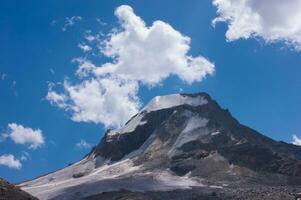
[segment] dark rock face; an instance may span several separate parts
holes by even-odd
[[[38,199],[23,191],[17,187],[0,178],[0,200],[38,200]]]
[[[217,135],[206,134],[199,138],[188,142],[177,148],[177,152],[168,162],[167,166],[178,175],[184,175],[191,171],[201,167],[199,161],[215,151],[225,157],[230,164],[234,164],[243,167],[259,172],[276,173],[291,176],[301,176],[301,147],[296,146],[282,142],[277,142],[241,124],[232,116],[228,110],[221,108],[207,93],[200,93],[196,94],[181,94],[187,96],[192,97],[203,96],[209,103],[199,106],[193,106],[185,104],[148,113],[144,111],[140,114],[144,115],[141,121],[147,121],[147,123],[136,127],[135,131],[111,136],[105,135],[99,145],[91,152],[96,156],[100,156],[115,161],[122,159],[124,156],[135,150],[140,148],[145,141],[154,133],[159,140],[166,144],[171,146],[179,136],[184,127],[188,117],[182,113],[189,112],[202,118],[208,119],[207,129],[214,130],[219,130]],[[143,156],[142,162],[148,161],[148,157]],[[201,136],[203,130],[198,130]]]
[[[96,146],[95,150],[93,150],[96,156],[101,156],[105,158],[108,158],[114,161],[120,160],[123,156],[128,154],[133,151],[139,148],[150,136],[162,123],[165,120],[169,117],[172,112],[171,108],[170,110],[162,110],[155,112],[147,113],[141,120],[147,120],[146,124],[142,126],[138,126],[133,132],[121,134],[119,135],[110,136],[110,139],[108,139],[108,131],[102,139],[99,145]]]

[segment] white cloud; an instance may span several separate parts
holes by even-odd
[[[92,62],[84,58],[76,58],[71,61],[78,64],[78,69],[76,71],[76,75],[82,78],[87,76],[90,75],[93,70],[97,68]]]
[[[10,168],[17,169],[21,169],[22,165],[20,161],[13,156],[15,155],[9,154],[4,154],[6,155],[1,155],[0,158],[0,165],[2,165],[6,166]]]
[[[87,35],[86,33],[85,39],[90,42],[97,40],[95,39],[97,38],[93,35],[89,33]]]
[[[100,24],[98,25],[105,26],[107,25],[107,23],[98,18],[96,18],[96,21]]]
[[[8,133],[2,134],[5,138],[9,138],[14,142],[17,144],[28,144],[30,149],[35,149],[39,147],[44,144],[44,140],[42,132],[40,129],[34,130],[33,129],[24,127],[24,126],[13,123],[9,123],[11,124],[8,124]]]
[[[107,126],[122,126],[130,117],[138,112],[141,104],[138,96],[137,96],[140,84],[154,87],[160,84],[167,78],[172,75],[178,76],[182,80],[189,84],[196,82],[202,81],[206,76],[214,73],[214,65],[204,57],[200,56],[192,56],[188,54],[190,47],[190,38],[183,35],[168,24],[162,21],[155,21],[152,25],[148,27],[143,20],[134,13],[132,8],[128,6],[121,6],[116,9],[115,14],[119,20],[121,27],[113,28],[112,32],[106,36],[104,40],[97,39],[88,32],[85,39],[89,41],[96,41],[101,48],[101,53],[112,61],[98,66],[91,61],[84,58],[78,58],[73,60],[79,64],[76,74],[80,79],[80,83],[73,85],[66,80],[64,84],[64,93],[56,93],[53,88],[49,88],[47,98],[51,103],[65,110],[71,111],[71,118],[75,121],[79,121],[101,123]]]
[[[54,91],[48,91],[47,99],[48,99],[59,107],[72,111],[72,120],[79,122],[92,122],[104,124],[106,127],[111,126],[118,127],[122,125],[133,115],[137,113],[140,105],[139,100],[137,97],[138,86],[136,82],[130,81],[126,81],[116,78],[109,77],[107,78],[97,79],[93,78],[89,80],[86,80],[77,85],[71,85],[66,80],[64,84],[65,94],[59,94]],[[63,99],[68,98],[63,102],[54,100],[56,99]],[[55,96],[55,98],[51,100],[51,96]]]
[[[67,96],[63,94],[59,94],[54,91],[53,90],[54,85],[53,83],[49,83],[48,86],[48,92],[46,98],[51,104],[52,105],[54,105],[62,109],[66,109],[68,106],[66,102],[67,102],[68,98]]]
[[[260,37],[269,42],[273,42],[282,41],[292,46],[297,50],[301,50],[301,0],[292,0],[288,1],[278,0],[213,0],[213,4],[218,8],[217,12],[219,16],[213,20],[213,24],[220,22],[226,22],[228,25],[228,29],[226,35],[227,40],[232,41],[242,38],[246,39],[254,37]]]
[[[88,52],[92,50],[92,49],[89,45],[83,44],[78,44],[78,47],[84,52]]]
[[[293,135],[293,139],[292,143],[295,145],[301,146],[301,138],[300,138],[295,135]]]
[[[147,27],[144,21],[134,13],[132,8],[128,6],[121,6],[116,9],[115,14],[118,18],[123,30],[111,33],[105,42],[102,51],[104,55],[114,59],[114,62],[104,64],[103,66],[96,69],[95,72],[97,75],[101,75],[109,73],[113,73],[124,78],[143,82],[144,84],[155,85],[171,75],[176,75],[181,79],[189,83],[196,81],[200,81],[208,74],[212,74],[214,71],[214,65],[208,60],[201,56],[194,57],[188,54],[190,47],[190,38],[181,34],[181,33],[168,24],[162,21],[156,21],[149,27]]]
[[[73,16],[71,17],[66,17],[65,19],[65,23],[62,28],[62,31],[66,31],[67,29],[68,28],[74,25],[77,21],[81,21],[82,19],[82,17],[80,16]]]
[[[90,149],[91,147],[92,146],[83,139],[81,139],[80,142],[79,142],[75,145],[77,149]]]

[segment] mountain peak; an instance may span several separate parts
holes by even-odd
[[[301,186],[301,147],[277,142],[239,123],[227,110],[223,109],[207,93],[197,93],[195,94],[176,94],[155,97],[138,113],[127,122],[124,127],[114,130],[108,130],[99,143],[84,159],[66,168],[21,185],[23,189],[43,199],[77,199],[102,192],[115,191],[121,188],[139,192],[152,191],[187,190],[194,187],[201,188],[235,188],[228,191],[236,191],[237,185],[245,184],[247,188],[252,184],[277,185],[295,184]]]
[[[151,99],[151,100],[140,112],[135,115],[122,127],[118,129],[112,129],[107,131],[107,135],[111,136],[113,135],[126,133],[133,132],[136,128],[137,126],[142,125],[146,123],[145,119],[145,115],[148,113],[161,110],[168,109],[179,106],[183,105],[187,105],[195,107],[206,105],[211,99],[211,97],[206,93],[195,93],[191,94],[187,93],[176,93],[178,94],[173,94],[161,96],[157,96]]]

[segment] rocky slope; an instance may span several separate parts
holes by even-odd
[[[38,199],[34,197],[27,193],[23,191],[17,187],[9,183],[3,179],[0,178],[0,200],[36,200]]]
[[[169,191],[182,191],[183,196],[175,199],[193,199],[192,194],[199,195],[196,199],[205,197],[211,199],[234,199],[238,187],[248,193],[250,188],[255,188],[251,195],[254,200],[257,193],[259,200],[261,195],[273,191],[275,200],[278,193],[279,199],[290,199],[301,185],[301,147],[296,146],[282,142],[277,142],[241,124],[233,118],[228,110],[222,109],[206,92],[196,94],[179,94],[156,97],[144,108],[127,122],[120,130],[108,130],[98,145],[81,161],[61,170],[22,184],[22,188],[30,193],[35,195],[42,199],[79,199],[83,198],[92,199],[114,199],[117,194],[125,195],[125,199],[130,195],[136,195],[138,199],[159,199],[175,193]],[[237,195],[237,199],[245,199],[240,196],[241,192]],[[123,192],[118,192],[121,188]]]

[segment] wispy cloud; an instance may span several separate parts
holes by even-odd
[[[50,68],[49,71],[53,76],[55,73],[54,69],[52,68]]]
[[[51,26],[55,26],[57,24],[57,20],[52,20],[50,23]]]
[[[91,147],[92,146],[83,139],[81,139],[80,142],[76,143],[75,147],[78,149],[90,149]]]
[[[28,152],[24,151],[22,151],[21,154],[20,160],[22,161],[26,161],[30,158],[30,154]]]
[[[68,28],[72,26],[77,22],[82,20],[83,18],[80,16],[73,16],[71,17],[67,17],[65,18],[65,22],[62,28],[62,31],[65,32]]]
[[[13,156],[15,155],[9,154],[3,154],[5,155],[1,155],[0,158],[0,165],[2,165],[6,166],[10,168],[17,169],[21,169],[22,165],[20,161]]]
[[[6,73],[0,73],[0,78],[2,81],[6,79],[7,75]]]
[[[98,18],[96,18],[96,21],[102,26],[106,26],[108,24],[106,23],[100,19]]]
[[[79,45],[78,43],[78,47],[84,52],[88,52],[92,50],[92,49],[93,48],[88,45],[80,43]]]
[[[19,95],[17,89],[16,90],[17,83],[18,82],[14,81],[13,80],[11,88],[15,97],[17,97]]]

